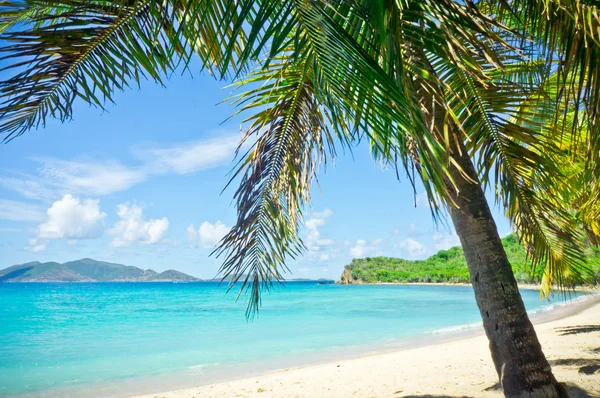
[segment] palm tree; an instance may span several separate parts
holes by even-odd
[[[249,315],[258,307],[261,289],[282,278],[286,259],[297,257],[304,247],[298,233],[304,205],[310,201],[309,191],[320,164],[340,146],[348,146],[366,134],[378,159],[404,166],[410,178],[420,177],[427,191],[436,218],[440,209],[447,208],[465,251],[471,277],[495,365],[506,397],[558,397],[568,394],[554,378],[528,317],[481,186],[492,186],[522,239],[528,244],[534,263],[545,267],[548,284],[578,277],[584,267],[575,222],[568,211],[545,195],[556,187],[561,174],[549,155],[557,149],[555,138],[561,133],[578,134],[577,122],[568,132],[560,122],[552,129],[542,128],[566,103],[588,121],[587,152],[597,154],[598,92],[598,16],[593,2],[557,0],[483,1],[467,2],[448,0],[398,1],[335,0],[278,2],[263,0],[170,0],[159,3],[148,0],[63,0],[57,1],[27,0],[0,5],[0,49],[13,75],[1,83],[0,130],[8,141],[50,118],[69,119],[76,96],[101,108],[115,92],[144,77],[162,82],[165,75],[178,68],[188,68],[192,55],[200,55],[204,68],[218,77],[239,78],[237,86],[251,87],[234,99],[242,112],[250,113],[246,137],[255,141],[234,175],[242,180],[235,194],[239,221],[221,243],[216,255],[225,256],[221,274],[241,283],[250,296]],[[558,76],[559,90],[549,90],[551,76]],[[598,176],[593,164],[586,165],[592,176]]]

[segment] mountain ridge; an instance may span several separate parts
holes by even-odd
[[[62,263],[54,262],[44,262],[34,261],[16,265],[0,270],[0,282],[185,282],[200,281],[200,279],[172,269],[160,272],[149,269],[144,270],[137,267],[114,263],[100,261],[89,258]]]
[[[33,261],[8,267],[0,270],[0,282],[12,282],[16,283],[23,282],[87,282],[202,282],[231,283],[231,276],[222,281],[220,278],[204,279],[197,278],[176,270],[171,269],[161,272],[157,272],[151,269],[143,269],[133,266],[95,260],[90,258],[81,259],[62,263]],[[299,278],[282,281],[284,282],[319,281],[334,281],[330,279],[309,279]],[[240,280],[245,280],[245,273]]]

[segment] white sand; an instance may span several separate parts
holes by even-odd
[[[138,396],[142,398],[274,397],[424,397],[434,398],[467,397],[502,397],[502,392],[492,388],[498,381],[489,353],[486,339],[482,332],[476,336],[448,342],[323,364],[281,370],[254,377],[175,391]],[[600,304],[595,297],[594,304],[562,319],[541,323],[545,319],[537,318],[536,329],[544,351],[553,368],[555,376],[569,385],[573,397],[600,397]],[[594,326],[578,333],[561,335],[559,328]],[[563,315],[575,309],[562,309]]]

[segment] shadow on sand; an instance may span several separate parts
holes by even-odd
[[[600,332],[600,325],[579,325],[581,326],[563,327],[554,329],[562,336],[567,335],[596,332]]]
[[[571,398],[593,398],[598,397],[595,395],[591,395],[587,392],[579,387],[575,386],[569,385],[569,391],[571,395]]]
[[[568,387],[571,397],[572,398],[593,398],[597,396],[595,395],[590,395],[589,393],[577,386],[566,383]],[[486,391],[492,391],[501,390],[501,387],[499,383],[495,384],[483,390]],[[427,396],[422,396],[425,397]]]
[[[578,372],[585,375],[591,375],[600,374],[600,359],[592,358],[559,358],[561,359],[549,360],[550,366],[561,366],[578,367]],[[571,335],[585,333],[600,332],[600,325],[580,325],[576,326],[564,327],[554,329],[561,336]],[[597,398],[597,395],[592,395],[587,391],[576,385],[571,384],[567,382],[568,389],[572,398]],[[402,398],[471,398],[466,396],[430,395],[427,394],[423,395],[401,395]],[[498,391],[502,389],[500,383],[497,383],[484,389],[483,391]],[[600,354],[600,347],[586,351],[595,355]]]
[[[579,367],[578,372],[587,375],[592,375],[600,370],[600,359],[574,358],[570,358],[568,359],[561,359],[553,360],[549,361],[551,366],[572,366]]]
[[[402,396],[402,398],[471,398],[473,397],[463,396],[457,396],[439,395],[409,395],[405,396]]]

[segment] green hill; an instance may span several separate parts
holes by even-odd
[[[354,259],[346,266],[340,279],[340,283],[367,283],[390,282],[461,283],[470,282],[465,257],[461,246],[456,246],[447,250],[443,250],[424,260],[418,260],[414,261],[388,257],[373,257]],[[527,261],[526,250],[514,233],[502,239],[503,244],[517,280],[521,283],[538,283],[541,279],[541,268],[532,270],[531,264]],[[600,278],[600,249],[591,247],[588,259],[588,265],[596,278]]]
[[[64,263],[50,262],[43,263],[33,262],[12,266],[0,271],[0,282],[162,282],[196,281],[199,279],[174,270],[169,270],[159,273],[149,269],[143,270],[137,267],[99,261],[87,258]]]

